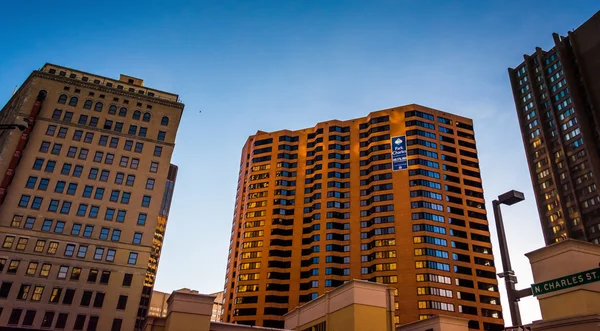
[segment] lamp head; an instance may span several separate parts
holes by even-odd
[[[519,191],[513,190],[510,191],[505,193],[499,196],[498,199],[499,203],[507,205],[512,205],[524,200],[525,198],[523,193]]]

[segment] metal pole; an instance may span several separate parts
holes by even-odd
[[[499,276],[504,278],[506,286],[508,300],[509,302],[509,308],[511,315],[512,326],[518,326],[522,325],[520,311],[518,303],[518,299],[515,294],[516,290],[515,285],[517,280],[512,269],[510,259],[503,222],[500,206],[500,202],[497,200],[493,200],[493,206],[494,216],[495,220],[503,269],[503,273],[499,275]]]

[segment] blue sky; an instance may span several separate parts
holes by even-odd
[[[347,119],[364,116],[371,111],[412,103],[416,103],[474,118],[489,214],[493,197],[512,188],[524,191],[528,200],[505,210],[505,220],[514,266],[523,289],[532,282],[528,261],[523,254],[543,246],[543,242],[506,69],[520,64],[523,54],[533,52],[535,47],[552,48],[552,31],[564,34],[578,26],[600,9],[597,1],[571,1],[567,7],[564,1],[527,1],[527,8],[539,9],[535,17],[525,13],[523,1],[378,1],[173,1],[162,1],[65,1],[55,4],[45,1],[12,1],[2,4],[3,17],[0,21],[0,104],[8,100],[15,86],[21,84],[31,71],[49,62],[111,77],[124,73],[145,79],[146,85],[179,94],[186,105],[172,161],[180,167],[156,288],[164,292],[183,287],[209,292],[222,291],[241,148],[248,136],[259,130],[300,129],[328,119]],[[521,303],[524,322],[541,318],[536,300],[529,297]],[[508,308],[505,304],[505,318],[509,321]]]

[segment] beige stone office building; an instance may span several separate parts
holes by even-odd
[[[168,304],[167,304],[170,294],[168,293],[157,291],[153,291],[148,312],[148,316],[151,317],[166,318],[168,311]],[[218,322],[221,320],[221,311],[222,309],[223,291],[214,293],[208,295],[216,297],[215,298],[212,308],[211,321]],[[179,293],[199,294],[199,292],[195,290],[185,288],[176,291]]]
[[[177,170],[170,162],[177,130],[184,106],[177,95],[145,87],[141,79],[121,75],[120,79],[112,79],[46,63],[40,70],[34,71],[0,112],[0,124],[30,122],[24,133],[17,130],[0,132],[0,280],[0,329],[111,330],[138,330],[146,315],[157,269]]]

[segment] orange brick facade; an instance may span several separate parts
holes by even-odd
[[[370,113],[367,117],[344,121],[334,120],[317,124],[314,128],[293,131],[259,132],[247,140],[242,152],[224,292],[223,321],[265,326],[282,327],[284,314],[351,279],[361,279],[384,283],[396,289],[396,323],[405,324],[437,314],[450,314],[470,319],[469,325],[472,330],[503,330],[503,322],[474,136],[472,120],[417,105],[409,105]],[[408,169],[393,171],[392,166],[392,138],[405,135],[408,163]]]

